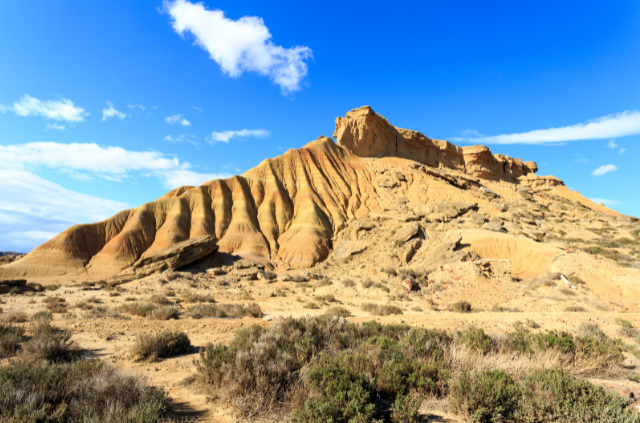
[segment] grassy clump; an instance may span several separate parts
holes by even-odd
[[[22,344],[21,354],[31,359],[38,361],[59,362],[68,361],[75,357],[78,351],[73,346],[73,342],[70,341],[71,333],[67,331],[59,329],[50,325],[48,321],[42,321],[35,329],[30,339],[26,342]]]
[[[21,326],[15,326],[10,324],[0,323],[0,358],[10,357],[16,354],[19,349],[21,344],[25,338],[24,337],[25,329]]]
[[[381,305],[370,303],[365,303],[361,305],[361,309],[373,315],[381,316],[396,315],[402,314],[402,310],[399,307],[391,305]]]
[[[303,305],[303,308],[308,309],[314,310],[320,308],[318,304],[314,302],[308,302]]]
[[[467,313],[471,312],[472,308],[471,304],[469,302],[463,301],[459,301],[461,302],[457,302],[450,305],[450,310],[453,311],[461,313]]]
[[[215,303],[214,297],[207,295],[198,294],[191,291],[185,291],[182,295],[182,299],[187,303],[204,303],[206,302],[211,303]]]
[[[472,326],[461,332],[457,332],[456,336],[458,343],[466,345],[485,354],[491,350],[492,346],[492,339],[486,334],[482,328],[477,328]]]
[[[583,312],[587,311],[584,307],[580,306],[568,306],[570,307],[566,307],[565,310],[567,312]]]
[[[53,313],[65,313],[68,311],[66,302],[64,298],[58,297],[48,297],[42,300],[46,303],[46,308]]]
[[[342,281],[343,286],[347,287],[348,288],[354,287],[356,285],[354,281],[351,279],[346,279]]]
[[[172,306],[162,306],[149,302],[130,302],[122,305],[117,309],[119,311],[133,315],[144,317],[148,317],[157,320],[161,320],[178,319],[178,310]]]
[[[26,312],[18,311],[17,312],[7,313],[2,315],[2,319],[1,320],[6,323],[23,323],[28,321],[29,317]]]
[[[334,306],[326,310],[324,314],[328,316],[340,317],[344,318],[353,316],[352,315],[352,313],[347,309],[343,307],[339,306]]]
[[[42,321],[50,321],[53,319],[53,315],[51,311],[47,310],[42,310],[35,313],[30,316],[30,320],[35,322]]]
[[[262,316],[262,311],[259,305],[255,303],[251,303],[246,305],[238,304],[201,304],[193,306],[188,309],[188,312],[194,314],[196,318],[202,316],[206,317],[229,318],[234,318],[251,317],[258,318]]]
[[[160,422],[167,409],[167,398],[162,390],[148,385],[143,377],[123,373],[97,360],[81,360],[68,363],[45,362],[34,364],[21,362],[14,366],[0,368],[0,413],[2,422],[140,422],[151,423]]]
[[[397,271],[393,268],[385,268],[380,271],[390,276],[394,276],[392,277],[398,276],[398,275]]]
[[[138,358],[147,360],[151,362],[157,361],[158,359],[186,353],[191,350],[191,343],[186,333],[177,331],[175,332],[166,331],[155,335],[145,334],[138,336],[135,343],[131,349],[132,355]]]
[[[523,423],[543,421],[550,421],[567,423],[602,422],[614,422],[637,423],[638,419],[637,411],[630,407],[628,401],[618,394],[608,391],[604,388],[584,380],[577,379],[559,368],[537,371],[519,381],[502,370],[483,371],[472,374],[465,372],[452,388],[451,401],[452,410],[465,416],[474,422],[485,423],[495,423],[504,422]]]

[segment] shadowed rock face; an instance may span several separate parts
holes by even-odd
[[[417,191],[429,173],[424,166],[416,171],[421,176],[384,174],[385,160],[377,161],[373,157],[397,157],[490,180],[499,179],[546,191],[563,182],[555,178],[535,176],[536,164],[493,154],[486,147],[478,146],[460,148],[445,141],[432,140],[417,132],[394,127],[367,106],[348,112],[345,118],[336,118],[336,142],[324,136],[297,150],[291,150],[279,157],[266,160],[245,174],[224,180],[214,180],[197,187],[186,186],[175,189],[157,200],[133,209],[123,211],[102,222],[74,226],[34,250],[23,259],[0,268],[0,278],[57,276],[67,274],[112,276],[142,260],[177,244],[197,237],[214,236],[220,252],[238,255],[258,261],[304,269],[327,258],[333,249],[332,239],[350,221],[381,209],[396,198],[394,187],[410,183]],[[425,191],[416,192],[410,195],[425,196]],[[438,173],[439,177],[455,179]]]

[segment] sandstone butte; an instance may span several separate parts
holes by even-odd
[[[174,189],[155,201],[121,212],[103,222],[76,225],[36,248],[22,259],[0,267],[0,279],[69,277],[104,278],[121,274],[137,262],[186,240],[213,235],[217,240],[218,251],[255,260],[276,268],[304,269],[325,260],[330,256],[341,231],[356,219],[387,210],[389,205],[402,200],[410,210],[433,212],[443,201],[468,201],[487,206],[501,196],[496,192],[548,193],[571,200],[595,212],[616,218],[618,213],[595,203],[566,188],[562,181],[552,176],[538,176],[536,163],[492,153],[486,146],[460,147],[446,141],[431,139],[418,132],[396,127],[366,106],[348,112],[345,117],[336,118],[334,139],[322,136],[301,148],[272,159],[267,159],[242,175],[222,180],[212,180],[197,187],[187,186]],[[559,250],[547,244],[538,243],[516,234],[504,234],[478,229],[462,233],[463,240],[478,256],[500,256],[527,261],[521,273],[540,273],[548,269],[551,259]]]

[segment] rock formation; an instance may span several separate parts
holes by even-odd
[[[157,200],[133,209],[123,211],[102,222],[74,226],[35,249],[19,261],[0,267],[0,278],[45,277],[72,275],[91,277],[113,276],[134,267],[160,256],[167,260],[166,251],[174,246],[199,237],[215,237],[220,252],[240,256],[270,265],[305,268],[327,259],[334,249],[334,237],[355,219],[384,210],[388,204],[402,199],[415,205],[413,220],[429,215],[435,221],[449,221],[475,207],[478,201],[501,202],[501,196],[494,191],[496,184],[505,183],[535,192],[563,189],[564,194],[571,193],[558,178],[536,176],[537,164],[494,154],[484,146],[458,147],[448,142],[430,139],[420,133],[395,127],[367,106],[346,113],[346,117],[336,119],[335,139],[322,137],[297,150],[290,150],[282,156],[266,160],[244,174],[223,180],[214,180],[197,187],[186,186],[175,189]],[[357,229],[365,232],[375,227],[371,221]],[[435,207],[429,206],[454,197],[458,200]],[[416,250],[414,245],[404,255],[410,260]],[[350,255],[355,253],[345,247],[337,254]]]

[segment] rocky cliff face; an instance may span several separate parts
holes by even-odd
[[[174,245],[196,237],[215,236],[219,251],[291,268],[305,268],[326,259],[333,249],[333,239],[349,222],[373,212],[383,210],[388,204],[400,200],[410,202],[416,207],[429,207],[429,203],[452,197],[464,190],[464,201],[473,201],[487,196],[482,190],[483,180],[515,186],[519,184],[538,190],[548,191],[564,184],[554,177],[537,177],[535,163],[493,154],[484,146],[458,147],[445,141],[433,140],[417,132],[396,128],[368,107],[361,107],[336,120],[335,141],[324,136],[297,150],[291,150],[282,156],[266,160],[245,174],[224,180],[214,180],[197,187],[181,187],[150,203],[122,212],[103,222],[73,226],[15,263],[0,267],[0,278],[57,276],[62,275],[114,275],[130,267],[136,262]]]
[[[490,180],[502,180],[520,184],[540,190],[550,190],[557,186],[563,185],[562,181],[554,177],[541,177],[534,175],[538,169],[535,162],[526,162],[503,155],[495,155],[485,146],[458,147],[446,141],[431,139],[419,132],[398,128],[392,125],[383,117],[377,114],[368,105],[348,112],[344,118],[336,118],[336,128],[334,133],[337,143],[361,157],[399,157],[412,160],[433,167],[447,168],[464,172],[479,178]]]

